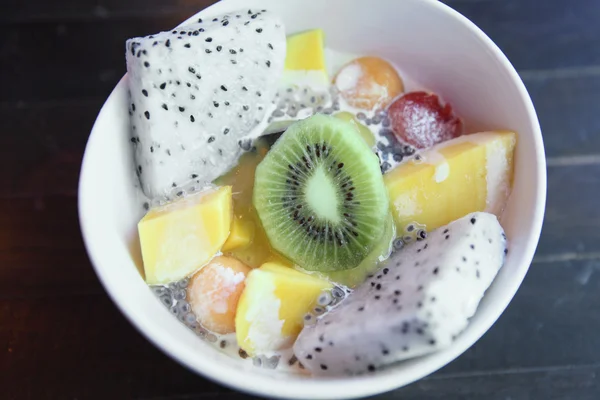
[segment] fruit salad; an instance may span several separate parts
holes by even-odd
[[[461,115],[441,94],[427,89],[427,82],[415,83],[401,72],[401,66],[376,54],[346,54],[327,47],[325,28],[287,34],[283,22],[267,10],[248,9],[209,18],[199,18],[173,30],[128,40],[126,46],[132,150],[139,187],[145,198],[145,213],[138,226],[145,282],[176,318],[217,349],[259,367],[313,375],[353,375],[369,373],[449,347],[462,334],[501,267],[508,251],[508,240],[499,221],[511,191],[517,133],[499,128],[483,132],[468,131]]]

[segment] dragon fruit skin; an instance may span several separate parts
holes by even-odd
[[[204,21],[198,21],[174,30],[144,37],[129,39],[126,44],[127,75],[130,99],[131,141],[135,147],[136,168],[145,194],[152,199],[168,197],[191,185],[202,186],[218,177],[234,166],[241,152],[240,143],[263,119],[272,106],[277,87],[283,68],[286,51],[286,40],[283,24],[278,18],[266,11],[241,10]]]
[[[449,346],[457,335],[467,327],[469,318],[473,316],[484,293],[491,284],[504,262],[506,250],[506,237],[496,217],[488,213],[473,213],[434,231],[423,241],[413,243],[393,254],[384,267],[349,295],[347,299],[312,325],[304,327],[294,346],[295,355],[312,373],[329,375],[356,374],[371,372],[394,362],[423,355]]]

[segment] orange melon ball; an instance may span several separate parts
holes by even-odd
[[[334,78],[334,84],[339,91],[341,95],[350,106],[361,109],[368,110],[380,110],[386,108],[393,100],[396,97],[402,93],[404,89],[404,85],[402,80],[395,68],[387,61],[378,57],[362,57],[354,60],[343,66]]]
[[[234,258],[224,256],[220,256],[215,258],[193,276],[188,287],[188,297],[192,310],[200,324],[210,331],[221,334],[231,333],[235,332],[235,315],[239,298],[245,286],[244,281],[251,268]]]

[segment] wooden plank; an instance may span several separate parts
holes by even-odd
[[[127,17],[152,16],[165,16],[171,14],[180,15],[184,13],[192,15],[214,3],[216,0],[179,0],[166,2],[162,0],[129,0],[125,2],[117,0],[97,0],[93,1],[63,0],[49,2],[42,0],[31,0],[24,2],[17,0],[4,0],[0,6],[0,22],[22,22],[41,21],[57,19],[87,20],[100,19],[113,19]]]
[[[3,122],[0,139],[0,195],[16,197],[21,196],[41,196],[48,194],[74,195],[76,193],[81,162],[86,142],[96,117],[104,100],[97,100],[81,100],[55,103],[37,104],[33,106],[0,107],[0,118]]]
[[[0,300],[0,343],[7,343],[5,357],[0,358],[0,369],[9,371],[10,385],[2,385],[15,397],[27,390],[27,398],[72,398],[101,399],[116,395],[127,398],[209,398],[229,391],[196,376],[163,355],[133,329],[104,294],[52,298]],[[587,380],[586,366],[593,365],[596,372],[600,352],[600,317],[597,312],[600,306],[600,262],[577,261],[534,265],[512,303],[494,327],[471,349],[457,360],[425,381],[382,398],[433,398],[447,393],[449,399],[459,398],[471,384],[474,398],[505,398],[494,397],[501,386],[509,392],[503,392],[517,400],[530,393],[529,399],[551,399],[542,396],[547,389],[562,390],[563,398],[587,399],[584,393],[599,393],[597,380]],[[78,371],[76,380],[68,378],[74,371]]]
[[[94,293],[98,294],[103,292],[89,263],[82,241],[78,223],[76,198],[72,196],[65,197],[37,198],[24,199],[20,198],[0,199],[0,288],[0,299],[7,299],[41,297],[71,296],[75,294]]]
[[[600,396],[600,383],[596,377],[600,370],[600,365],[593,365],[577,368],[567,368],[504,373],[457,377],[450,377],[446,379],[427,379],[401,389],[376,397],[377,400],[419,400],[423,399],[432,400],[531,400],[535,399],[554,400],[576,399],[581,400],[597,400]]]
[[[600,18],[600,3],[595,0],[585,0],[571,1],[553,0],[541,2],[534,0],[475,1],[465,0],[448,0],[448,4],[479,26],[503,51],[518,70],[565,68],[600,64],[600,45],[597,39],[600,35],[600,25],[596,23]]]
[[[553,166],[548,167],[548,197],[543,229],[537,255],[546,257],[563,253],[583,253],[600,251],[600,232],[598,228],[600,224],[600,209],[598,205],[598,189],[600,185],[600,164],[596,163],[587,165]]]
[[[600,121],[597,117],[597,101],[600,90],[600,73],[593,75],[585,76],[547,77],[540,73],[534,73],[524,77],[526,86],[534,103],[542,129],[547,157],[558,157],[587,154],[600,154]]]
[[[47,22],[0,25],[0,37],[4,37],[4,45],[0,49],[0,84],[3,88],[2,97],[3,102],[15,101],[58,100],[73,98],[106,97],[125,72],[125,42],[128,38],[146,35],[174,27],[189,15],[186,14],[161,17],[139,18],[129,18],[113,20],[75,21],[62,20]],[[40,73],[40,63],[43,59],[43,73]]]
[[[436,376],[454,376],[466,372],[473,373],[477,371],[499,371],[526,370],[532,368],[585,365],[591,365],[600,360],[600,335],[595,334],[600,327],[600,316],[596,311],[600,305],[600,298],[597,294],[600,289],[600,259],[533,264],[521,287],[507,309],[492,328],[467,352],[439,372]]]
[[[227,393],[225,389],[209,381],[199,378],[158,351],[136,331],[119,313],[111,303],[107,296],[78,296],[68,298],[15,300],[8,302],[0,300],[0,343],[4,345],[0,364],[3,399],[100,399],[119,398],[126,399],[183,394],[193,391],[200,393]]]
[[[75,97],[106,96],[125,71],[124,44],[127,38],[169,29],[185,19],[191,14],[187,4],[180,10],[176,8],[166,14],[149,13],[153,6],[160,7],[156,1],[143,8],[136,2],[132,7],[147,10],[139,14],[128,14],[114,18],[70,19],[61,15],[79,7],[90,8],[90,4],[68,0],[62,9],[59,3],[38,1],[34,4],[43,3],[42,9],[51,7],[53,17],[18,23],[7,23],[0,27],[0,37],[4,38],[4,45],[0,47],[0,84],[3,88],[2,101],[62,99]],[[600,46],[596,40],[600,35],[600,24],[595,23],[600,17],[600,3],[594,0],[580,0],[576,2],[550,1],[539,4],[535,1],[508,0],[504,1],[473,1],[452,2],[452,5],[479,24],[498,43],[518,69],[545,69],[600,65]],[[40,68],[40,60],[44,60],[43,73]],[[31,4],[27,3],[27,9],[36,10]],[[125,1],[120,9],[129,7]],[[203,1],[198,3],[200,7],[208,3]]]

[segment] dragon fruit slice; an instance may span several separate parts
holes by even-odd
[[[393,255],[383,269],[348,296],[346,300],[312,325],[308,325],[303,329],[294,346],[294,351],[298,359],[315,374],[358,374],[374,371],[390,363],[426,354],[447,347],[467,325],[469,318],[473,316],[484,293],[503,264],[506,251],[506,238],[502,228],[493,214],[485,213],[473,213],[431,233],[427,239],[407,246]]]
[[[283,23],[276,17],[267,11],[245,10],[219,16],[206,21],[200,20],[175,30],[127,40],[126,49],[132,135],[131,141],[135,146],[136,168],[145,194],[151,198],[165,197],[191,184],[204,184],[213,180],[231,168],[241,153],[240,143],[263,119],[270,110],[283,68],[286,50],[286,41]]]

